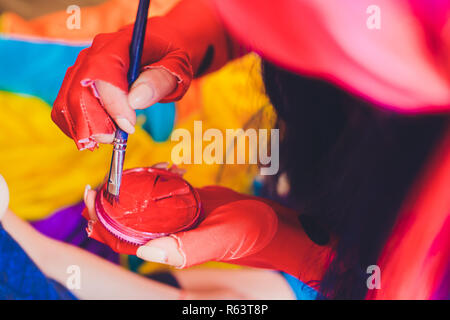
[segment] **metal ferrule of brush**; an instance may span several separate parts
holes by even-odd
[[[120,189],[123,170],[123,166],[126,148],[127,146],[127,139],[121,139],[116,137],[114,140],[114,145],[111,164],[108,182],[107,191],[112,195],[118,197],[120,193]]]
[[[135,22],[130,47],[130,64],[127,76],[128,83],[130,87],[138,77],[140,72],[141,59],[144,42],[150,0],[139,0],[139,4]],[[107,198],[113,198],[113,200],[117,200],[120,192],[125,152],[127,143],[128,134],[119,128],[117,128],[115,135],[113,152],[109,175],[108,184],[106,189],[106,193]]]

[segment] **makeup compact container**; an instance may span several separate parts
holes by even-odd
[[[95,202],[95,207],[99,222],[114,236],[135,245],[142,245],[151,240],[195,227],[201,217],[201,205],[199,195],[195,189],[179,175],[166,170],[149,167],[130,169],[123,172],[120,194],[117,202],[109,202],[105,196],[106,183],[97,194]]]

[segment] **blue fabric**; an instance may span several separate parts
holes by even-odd
[[[318,296],[318,292],[314,289],[293,276],[283,272],[280,272],[290,286],[295,295],[297,300],[316,300]]]
[[[56,98],[60,87],[63,81],[67,68],[74,64],[79,53],[83,49],[88,45],[71,45],[67,43],[40,41],[22,40],[0,36],[0,90],[37,97],[43,100],[51,106]],[[166,141],[169,137],[173,128],[175,116],[175,103],[161,104],[158,103],[150,108],[138,111],[138,114],[145,114],[146,121],[143,127],[152,137],[155,141],[160,142]]]
[[[137,110],[137,115],[144,115],[146,120],[142,127],[151,135],[154,141],[159,142],[163,142],[169,139],[173,129],[175,118],[175,103],[168,103],[162,104],[158,103],[150,107],[142,110]]]
[[[42,273],[28,256],[3,228],[0,223],[0,300],[75,300],[76,298],[71,292],[60,284],[53,280],[48,278]]]
[[[50,105],[52,105],[56,97],[65,75],[67,68],[73,65],[80,51],[87,46],[71,45],[61,43],[40,41],[22,40],[0,37],[0,90],[24,94],[40,98]]]

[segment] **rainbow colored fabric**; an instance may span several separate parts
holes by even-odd
[[[11,12],[0,15],[0,137],[0,171],[8,182],[11,193],[11,209],[20,216],[29,220],[42,220],[62,208],[75,206],[81,201],[85,184],[96,186],[104,179],[110,158],[110,148],[104,146],[94,152],[78,152],[72,142],[50,120],[50,109],[68,66],[73,63],[79,51],[86,47],[96,33],[114,31],[133,20],[138,0],[110,0],[98,6],[82,8],[83,24],[80,30],[70,30],[66,28],[67,11],[56,12],[28,21]],[[169,104],[152,107],[140,115],[138,128],[129,141],[125,167],[146,166],[169,160],[173,143],[167,140],[173,128],[186,128],[192,132],[193,120],[202,120],[204,130],[211,128],[272,127],[274,119],[274,112],[264,92],[259,72],[259,57],[248,55],[217,72],[194,82],[186,96],[176,106]],[[442,151],[424,179],[425,192],[410,201],[379,261],[383,271],[382,290],[368,297],[382,299],[441,298],[448,294],[448,278],[449,244],[448,239],[450,198],[449,194],[450,160],[449,154]],[[228,165],[193,165],[185,165],[187,172],[185,178],[198,187],[210,184],[220,184],[242,192],[250,193],[257,170],[256,166]],[[150,12],[155,15],[165,13],[177,0],[153,0]],[[130,268],[146,274],[160,267],[154,264],[142,264],[132,259],[127,262]],[[449,133],[441,146],[443,151],[450,150]],[[443,169],[431,170],[439,166]]]
[[[103,146],[94,152],[85,151],[79,152],[72,141],[63,134],[52,122],[50,116],[51,106],[57,94],[67,68],[73,64],[79,52],[88,46],[94,35],[103,32],[111,32],[133,21],[138,0],[110,0],[98,6],[82,8],[82,29],[70,30],[66,28],[67,11],[56,12],[27,21],[13,13],[0,14],[0,113],[0,146],[2,153],[0,160],[0,171],[9,184],[11,196],[10,208],[20,217],[33,221],[38,229],[52,237],[67,241],[83,226],[70,224],[59,226],[63,233],[56,235],[47,227],[55,221],[62,221],[55,216],[77,209],[82,198],[85,185],[97,186],[102,182],[107,172],[111,151],[110,146]],[[203,121],[203,128],[240,128],[245,126],[272,127],[274,116],[272,108],[265,95],[259,71],[259,58],[254,55],[248,55],[217,72],[194,82],[188,94],[178,104],[159,104],[139,113],[137,130],[129,139],[125,168],[149,166],[159,162],[170,161],[171,149],[176,144],[168,140],[173,128],[186,128],[192,132],[194,119]],[[194,164],[184,166],[187,170],[185,177],[195,186],[219,184],[247,193],[251,192],[257,169],[255,165],[203,165]],[[128,257],[121,262],[131,269],[143,273],[148,273],[162,267]],[[152,1],[151,14],[163,14],[175,1]],[[215,267],[230,267],[224,264],[210,263]]]
[[[110,0],[99,6],[83,9],[83,27],[79,30],[68,30],[64,24],[68,14],[64,12],[57,12],[27,22],[13,13],[4,13],[0,20],[0,97],[2,107],[0,111],[0,146],[3,152],[0,161],[0,170],[9,184],[12,196],[11,207],[19,216],[32,220],[44,218],[59,208],[76,203],[81,200],[85,184],[96,186],[102,181],[106,173],[111,149],[105,146],[94,152],[78,152],[71,141],[60,132],[50,120],[50,109],[62,82],[66,69],[73,64],[79,52],[88,45],[94,34],[115,30],[124,24],[132,21],[137,1]],[[159,104],[140,112],[137,132],[130,138],[125,167],[147,166],[158,162],[170,160],[170,152],[174,143],[167,141],[174,126],[192,130],[192,120],[203,120],[203,127],[228,128],[240,128],[262,109],[267,111],[264,117],[273,113],[262,89],[262,83],[258,71],[259,62],[257,56],[248,56],[232,64],[223,70],[195,83],[187,96],[177,104],[175,115],[175,104]],[[222,184],[244,192],[250,192],[256,169],[242,166],[216,166],[188,165],[186,177],[193,185]],[[172,2],[153,1],[154,13],[165,12]],[[102,25],[96,21],[101,11]],[[235,95],[230,97],[229,92],[235,91]]]

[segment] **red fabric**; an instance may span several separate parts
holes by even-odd
[[[102,106],[96,95],[94,81],[101,80],[110,83],[128,93],[127,73],[129,65],[129,46],[131,39],[133,26],[130,25],[115,33],[101,34],[95,37],[91,47],[82,51],[73,66],[68,69],[64,80],[52,110],[52,119],[64,133],[73,139],[79,149],[95,149],[98,144],[92,139],[92,135],[103,134],[112,134],[115,130],[115,124]],[[143,68],[162,67],[174,74],[178,79],[177,88],[168,96],[164,98],[161,102],[175,101],[181,98],[188,88],[194,74],[198,72],[200,67],[207,56],[208,48],[214,51],[208,64],[203,63],[204,72],[209,72],[220,67],[233,56],[238,54],[238,49],[228,38],[215,14],[203,0],[189,0],[183,1],[164,17],[157,17],[149,19],[143,53],[142,62]]]
[[[384,108],[407,113],[437,113],[450,111],[450,2],[445,0],[380,0],[375,2],[370,0],[286,0],[277,1],[239,0],[214,0],[217,9],[232,34],[267,59],[292,71],[325,79]],[[406,204],[378,264],[381,268],[382,290],[370,290],[367,298],[386,299],[429,299],[444,278],[450,254],[448,231],[450,223],[450,154],[449,135],[437,151],[436,156],[427,168],[426,175],[415,187],[414,191],[406,200]],[[369,29],[366,24],[376,9],[380,9],[380,29]]]
[[[191,230],[176,233],[171,236],[178,240],[179,247],[186,259],[183,268],[213,260],[248,266],[280,270],[298,277],[303,281],[320,280],[324,271],[330,248],[315,245],[304,232],[297,218],[297,213],[267,200],[237,193],[229,189],[221,187],[206,187],[198,190],[203,208],[204,218],[197,227]],[[94,222],[90,236],[106,244],[119,253],[136,254],[137,246],[133,246],[119,240],[107,231],[99,222]],[[88,217],[85,211],[84,218]]]
[[[217,9],[231,33],[240,41],[249,46],[267,59],[295,72],[318,77],[328,80],[355,94],[360,95],[383,107],[409,113],[450,111],[450,2],[435,0],[357,0],[283,0],[277,1],[243,0],[214,0]],[[371,18],[378,7],[380,11],[380,29],[370,29]]]
[[[445,137],[431,160],[427,169],[417,183],[403,209],[399,220],[393,231],[391,236],[381,255],[378,264],[381,270],[381,290],[369,290],[368,299],[403,299],[407,300],[414,299],[431,299],[436,290],[444,280],[450,258],[450,244],[449,240],[450,222],[450,128]]]

